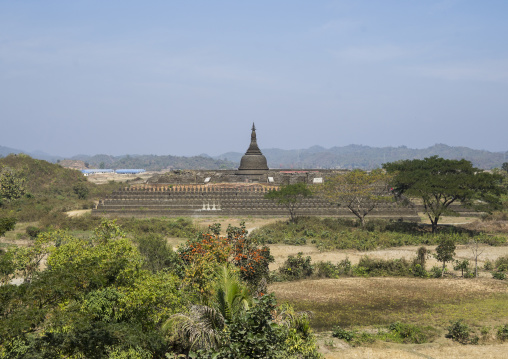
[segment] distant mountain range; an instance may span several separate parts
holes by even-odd
[[[307,149],[292,150],[272,149],[261,149],[266,157],[270,168],[317,169],[334,168],[354,169],[352,168],[370,169],[379,168],[383,163],[406,159],[421,159],[435,155],[449,159],[465,159],[471,161],[475,167],[485,169],[500,168],[503,163],[508,161],[508,152],[492,152],[464,147],[454,147],[443,144],[438,144],[424,149],[412,149],[405,146],[395,147],[372,147],[360,145],[351,145],[340,147],[333,147],[328,149],[318,146],[314,146]],[[64,159],[81,160],[88,164],[88,168],[143,168],[147,170],[184,169],[234,169],[238,167],[240,160],[244,153],[230,152],[217,156],[211,157],[206,154],[189,157],[180,156],[134,155],[113,156],[107,155],[77,155],[70,158],[50,155],[39,151],[30,153],[6,147],[0,145],[0,156],[5,156],[11,153],[25,153],[34,158],[41,159],[54,163]]]
[[[472,149],[465,147],[453,147],[443,144],[438,144],[424,149],[412,149],[405,146],[395,147],[372,147],[360,145],[351,145],[327,149],[320,146],[314,146],[307,149],[292,150],[270,149],[262,149],[263,153],[266,157],[270,168],[304,168],[308,169],[315,168],[336,168],[351,169],[355,168],[368,169],[380,168],[383,163],[407,159],[421,159],[435,155],[449,159],[465,159],[471,161],[475,167],[486,169],[499,168],[503,163],[508,161],[508,152],[493,152]],[[216,157],[239,163],[243,153],[229,152]]]

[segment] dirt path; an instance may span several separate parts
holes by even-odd
[[[70,217],[76,217],[81,216],[85,214],[91,214],[92,210],[90,209],[85,209],[83,210],[75,210],[66,212],[66,214]]]
[[[245,222],[246,229],[250,233],[255,229],[271,223],[276,222],[280,220],[280,218],[265,217],[257,218],[259,217],[239,218],[215,217],[208,218],[195,218],[194,223],[200,226],[206,227],[215,223],[221,223],[221,234],[224,236],[229,225],[239,227],[241,222]]]
[[[334,345],[336,347],[326,347],[323,340],[319,340],[320,350],[325,359],[347,359],[358,358],[381,359],[419,359],[423,358],[432,359],[458,359],[473,358],[506,359],[508,351],[508,344],[474,345],[464,345],[451,343],[433,343],[417,345],[400,345],[387,343],[383,343],[380,347],[357,348],[345,347],[339,347],[343,344],[328,340],[327,343]]]

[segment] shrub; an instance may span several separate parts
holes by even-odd
[[[338,264],[337,266],[330,262],[331,261],[327,261],[325,262],[321,261],[316,263],[315,267],[317,268],[317,275],[318,277],[327,278],[338,278],[339,276],[340,270]]]
[[[339,270],[339,274],[351,275],[352,265],[350,260],[346,257],[347,258],[343,260],[337,264],[337,266]]]
[[[462,319],[450,323],[452,324],[447,328],[448,332],[445,337],[449,338],[462,344],[468,344],[470,341],[470,330],[468,325],[464,323]]]
[[[73,190],[76,195],[77,195],[79,199],[87,199],[89,194],[89,189],[84,182],[78,182],[73,186]]]
[[[26,228],[26,232],[28,236],[32,239],[36,238],[42,230],[40,228],[33,226],[29,226]]]
[[[508,340],[508,324],[506,324],[504,325],[499,327],[497,333],[497,338],[502,341],[504,341]]]
[[[407,343],[420,344],[424,343],[428,341],[427,335],[423,332],[421,328],[416,325],[398,322],[390,324],[389,329],[391,331],[401,339],[403,343]]]
[[[416,277],[426,278],[428,275],[427,271],[421,265],[417,263],[413,263],[412,267],[410,269],[411,273]]]
[[[506,275],[505,273],[500,271],[497,271],[492,273],[492,277],[495,279],[501,280],[505,280],[506,279]]]
[[[441,268],[436,266],[433,266],[430,272],[431,272],[431,277],[436,278],[441,278],[443,272]]]
[[[478,242],[493,245],[501,245],[506,243],[506,238],[502,236],[491,236],[456,227],[442,228],[435,234],[430,234],[427,228],[414,223],[396,222],[377,220],[367,222],[366,229],[359,228],[357,223],[350,219],[321,218],[313,217],[301,217],[297,223],[289,223],[282,221],[273,223],[254,230],[251,234],[252,238],[256,238],[260,243],[283,243],[295,245],[311,242],[321,251],[345,249],[370,250],[380,248],[409,245],[435,245],[450,237],[456,244],[467,244],[473,236]]]
[[[495,268],[499,271],[508,271],[508,255],[504,255],[506,256],[499,257],[496,259],[495,264]]]
[[[487,259],[484,264],[483,268],[486,270],[492,270],[494,267],[494,265],[492,261]]]
[[[363,256],[360,260],[357,267],[363,267],[369,276],[407,276],[411,274],[411,264],[407,260],[403,259],[384,260],[382,259],[373,259],[367,256]]]
[[[8,231],[10,231],[14,229],[17,221],[16,218],[4,217],[5,218],[0,218],[0,236],[2,236]]]
[[[333,328],[332,332],[332,336],[346,341],[351,342],[354,338],[356,334],[357,333],[353,330],[347,330],[339,326],[337,326]]]
[[[310,276],[313,274],[314,268],[311,262],[311,256],[304,257],[302,252],[299,252],[296,257],[289,255],[283,266],[279,268],[279,272],[289,280],[295,280],[305,278]]]

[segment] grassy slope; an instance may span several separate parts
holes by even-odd
[[[80,171],[64,168],[58,165],[42,160],[37,160],[25,155],[11,155],[0,159],[0,168],[7,167],[15,171],[20,177],[25,178],[25,188],[30,195],[3,205],[0,209],[0,216],[14,216],[20,221],[36,221],[49,216],[55,217],[60,212],[74,209],[91,208],[94,199],[100,198],[120,186],[114,183],[98,186],[87,181]],[[88,199],[79,199],[73,187],[81,183],[89,189]]]

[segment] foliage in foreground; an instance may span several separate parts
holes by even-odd
[[[184,260],[161,243],[161,238],[156,236],[142,239],[138,242],[139,250],[124,234],[114,222],[104,221],[91,238],[76,238],[63,231],[40,233],[29,248],[9,250],[0,256],[0,265],[5,271],[3,282],[7,283],[16,275],[22,275],[24,282],[19,286],[8,284],[0,286],[0,358],[42,358],[65,357],[108,358],[165,358],[172,353],[186,356],[192,353],[192,347],[185,338],[163,329],[163,325],[171,318],[191,313],[194,307],[221,309],[224,334],[216,346],[203,346],[197,349],[210,354],[222,353],[222,357],[251,358],[250,353],[259,352],[260,357],[277,357],[278,353],[292,353],[294,358],[318,358],[312,332],[304,316],[293,314],[294,320],[278,320],[275,298],[258,293],[254,299],[246,284],[238,278],[237,285],[245,290],[235,291],[223,290],[231,287],[231,281],[222,282],[216,270],[227,263],[206,260],[211,258],[195,251]],[[235,259],[231,251],[221,259],[245,266],[244,257]],[[42,269],[41,260],[47,256],[47,267]],[[208,278],[199,268],[210,270]],[[205,283],[209,286],[195,286],[196,282]],[[235,303],[245,303],[249,304],[236,307]],[[246,337],[253,338],[249,341],[239,340]]]

